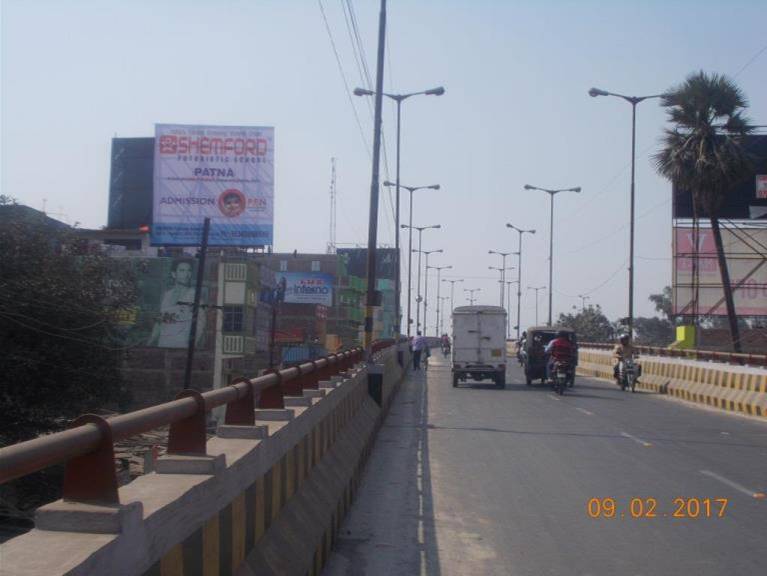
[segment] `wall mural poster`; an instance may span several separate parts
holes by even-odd
[[[192,321],[192,314],[197,268],[197,261],[192,258],[153,258],[151,259],[126,259],[117,261],[118,265],[131,267],[134,280],[136,284],[136,301],[133,307],[122,310],[118,316],[119,333],[114,337],[126,346],[147,346],[165,348],[186,348]],[[196,346],[205,348],[204,334],[207,323],[208,308],[201,308],[198,317]],[[199,303],[206,304],[208,300],[208,289],[204,284]]]

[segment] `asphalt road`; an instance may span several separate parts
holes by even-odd
[[[495,390],[489,381],[452,389],[448,362],[434,355],[428,373],[417,373],[405,382],[379,435],[360,490],[324,575],[681,575],[762,575],[767,573],[767,500],[757,496],[767,490],[767,423],[692,406],[648,393],[622,392],[608,382],[578,377],[575,388],[558,398],[547,387],[526,387],[519,367],[510,367],[505,390]],[[614,518],[589,516],[589,500],[594,499],[591,512],[602,516],[610,510],[610,497],[616,501]],[[655,501],[654,517],[633,518],[630,505],[633,498],[635,514],[648,515]],[[679,507],[684,517],[673,517]]]

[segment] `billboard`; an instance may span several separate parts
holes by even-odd
[[[336,253],[341,257],[346,258],[348,274],[362,278],[366,278],[367,274],[367,248],[354,248],[342,249],[338,248]],[[392,248],[378,248],[376,251],[376,279],[394,280],[396,278],[397,250]]]
[[[195,283],[198,266],[197,260],[190,258],[173,258],[123,259],[114,261],[114,266],[129,266],[136,290],[136,301],[132,307],[121,310],[118,315],[118,333],[114,335],[114,339],[127,346],[145,346],[167,348],[186,348],[192,320],[192,303],[194,299]],[[196,346],[204,347],[203,335],[207,324],[207,308],[201,308],[198,317]],[[208,301],[208,289],[203,285],[200,303],[205,305]]]
[[[275,297],[277,301],[298,304],[317,304],[329,307],[333,306],[333,295],[334,277],[329,274],[318,272],[280,272],[276,274],[277,285]]]
[[[736,312],[741,316],[767,316],[767,228],[728,228],[721,230],[728,270],[730,275]],[[698,314],[720,316],[727,314],[713,234],[711,228],[701,228],[698,235]],[[692,315],[694,294],[693,269],[696,263],[694,245],[694,234],[691,228],[675,227],[673,237],[674,248],[673,293],[673,315]]]
[[[273,244],[274,129],[270,127],[233,127],[170,125],[158,124],[155,129],[153,195],[153,224],[151,228],[151,240],[154,245],[200,245],[204,217],[211,220],[209,244],[215,246],[260,246]]]
[[[152,216],[153,168],[154,138],[113,138],[112,143],[108,219],[107,227],[111,229],[137,229],[151,224]]]
[[[767,135],[753,135],[745,138],[744,146],[751,157],[752,165],[752,170],[750,174],[728,191],[725,201],[721,209],[719,216],[726,219],[761,219],[767,217]],[[672,187],[673,199],[673,217],[679,219],[689,219],[693,218],[692,196],[689,190],[682,190],[674,183]]]

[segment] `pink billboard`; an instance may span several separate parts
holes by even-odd
[[[694,246],[694,233],[691,228],[676,227],[674,231],[673,314],[693,314],[694,289],[693,272],[696,262],[698,271],[698,315],[727,315],[713,233],[710,228],[700,228],[698,235],[698,252],[696,260]],[[767,228],[729,228],[721,230],[737,314],[743,316],[767,316]]]

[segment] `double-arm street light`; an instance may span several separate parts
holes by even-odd
[[[500,302],[500,306],[503,307],[504,305],[504,284],[505,280],[506,260],[507,256],[511,255],[511,252],[501,252],[492,250],[488,250],[488,254],[493,254],[498,255],[502,257],[502,264],[501,268],[494,268],[501,271],[501,279]]]
[[[474,293],[482,290],[480,289],[482,288],[475,288],[473,289],[464,289],[464,293],[465,292],[469,293],[469,296],[467,298],[472,306],[473,306],[476,299],[474,297]]]
[[[442,282],[448,282],[451,284],[450,293],[450,298],[451,316],[454,309],[454,287],[456,283],[461,283],[465,280],[461,279],[443,279]]]
[[[438,299],[439,303],[440,303],[438,311],[438,326],[437,331],[440,336],[443,332],[443,327],[444,309],[448,300],[451,298],[447,296],[440,296]]]
[[[583,311],[585,308],[586,299],[587,300],[591,299],[591,297],[587,295],[583,295],[579,294],[578,297],[579,298],[581,299],[582,303],[581,311]]]
[[[436,313],[435,332],[435,336],[439,336],[440,310],[440,300],[441,302],[440,293],[441,275],[441,271],[447,269],[452,269],[452,265],[442,266],[436,266],[428,267],[428,264],[426,269],[430,268],[436,270],[437,270],[437,304]],[[426,316],[424,313],[424,323],[425,329],[428,325],[426,321]]]
[[[411,290],[410,285],[412,253],[416,252],[419,254],[417,268],[418,266],[417,299],[417,317],[418,315],[417,327],[420,327],[420,316],[418,316],[420,309],[420,282],[422,235],[422,231],[430,229],[440,229],[442,225],[436,225],[421,227],[415,227],[408,225],[402,225],[401,228],[409,228],[412,235],[412,230],[418,230],[419,236],[418,249],[411,249],[409,253],[409,262],[408,266],[409,270],[408,293],[408,336],[410,332],[410,325],[412,321],[410,310],[411,302]]]
[[[412,321],[411,308],[412,256],[413,251],[412,242],[412,231],[419,228],[413,226],[413,192],[417,190],[428,189],[439,190],[441,185],[437,184],[428,186],[413,187],[403,186],[398,183],[393,183],[386,181],[382,184],[388,187],[397,186],[397,197],[399,200],[399,188],[403,188],[409,191],[410,195],[409,202],[409,225],[399,225],[399,210],[397,207],[397,231],[396,240],[398,245],[399,239],[399,231],[402,227],[409,229],[408,255],[408,296],[407,319],[407,334],[410,338]],[[398,261],[397,274],[397,286],[398,294],[400,289],[399,272],[399,263]],[[419,232],[427,228],[439,228],[439,225],[422,228]],[[398,249],[398,260],[400,254]]]
[[[399,243],[400,209],[400,166],[401,134],[401,103],[408,98],[418,95],[428,95],[441,96],[446,92],[442,86],[424,91],[404,94],[395,94],[383,93],[383,95],[395,101],[397,105],[397,125],[396,168],[396,193],[395,226],[397,233],[395,240],[395,248],[397,252],[397,258],[395,302],[398,335],[401,329],[400,294],[401,289],[400,282],[400,265],[399,260],[400,256]],[[357,96],[374,96],[376,92],[361,88],[355,88],[354,93]],[[411,194],[411,219],[410,223],[412,224],[412,191]],[[410,334],[409,323],[408,325],[408,334]]]
[[[423,309],[423,318],[424,336],[426,335],[427,321],[428,293],[428,269],[432,267],[429,266],[429,255],[435,253],[442,253],[444,249],[434,249],[436,250],[423,251],[419,251],[425,255],[424,282]],[[419,301],[417,301],[417,330],[419,330],[421,326],[420,319],[418,312]],[[420,260],[420,253],[419,258]],[[419,273],[420,275],[420,268]]]
[[[620,98],[628,102],[632,105],[632,130],[631,153],[631,173],[630,196],[630,243],[629,266],[628,324],[628,336],[633,339],[633,303],[634,281],[634,247],[635,225],[635,159],[636,137],[636,110],[637,104],[647,99],[660,98],[665,95],[661,94],[642,96],[628,96],[603,90],[596,88],[590,88],[589,93],[590,97],[607,96],[612,96]]]
[[[505,283],[506,271],[514,270],[514,267],[502,267],[488,266],[488,269],[498,271],[500,274],[500,281],[499,279],[500,287],[500,306],[504,308],[504,299],[505,289],[504,291]]]
[[[548,315],[548,326],[552,326],[552,311],[553,261],[553,242],[554,208],[554,196],[559,193],[564,192],[570,192],[581,193],[581,187],[577,187],[558,189],[547,189],[525,184],[524,187],[525,190],[538,190],[548,193],[550,197],[550,232],[549,267],[549,295],[548,302],[549,306]]]
[[[505,283],[507,288],[506,292],[507,300],[507,339],[511,337],[511,328],[510,321],[511,315],[510,311],[511,307],[511,287],[514,283],[519,284],[518,280],[505,281]],[[519,325],[520,321],[518,311],[517,320],[517,325]]]
[[[521,280],[522,258],[522,238],[523,234],[536,234],[534,229],[527,230],[521,229],[507,222],[506,227],[518,232],[519,237],[518,252],[516,253],[518,256],[518,264],[517,268],[518,272],[517,287],[518,287],[517,296],[517,324],[516,328],[518,341],[520,338],[520,328],[521,320],[520,322],[521,306]]]
[[[535,324],[537,327],[538,323],[538,292],[541,290],[546,289],[546,286],[534,287],[527,286],[527,290],[534,290],[535,292]]]

